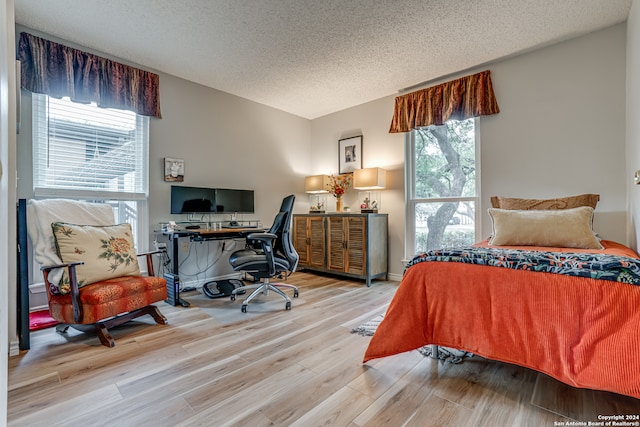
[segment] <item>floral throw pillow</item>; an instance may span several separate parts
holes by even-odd
[[[126,223],[112,226],[100,226],[78,225],[60,222],[54,222],[52,226],[58,254],[63,262],[83,261],[85,263],[76,267],[77,278],[79,287],[85,286],[100,281],[112,278],[131,275],[141,275],[134,246],[132,231],[130,224]],[[69,278],[66,269],[58,286],[58,292],[62,294],[70,293]]]

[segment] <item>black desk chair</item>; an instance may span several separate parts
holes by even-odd
[[[257,280],[262,279],[260,283],[241,287],[234,289],[231,294],[231,301],[235,300],[237,294],[247,290],[254,289],[252,293],[244,300],[241,308],[242,312],[246,312],[248,304],[254,297],[261,293],[268,295],[269,291],[273,291],[286,300],[286,310],[291,310],[291,300],[279,287],[290,288],[294,290],[294,298],[298,296],[298,288],[292,285],[280,283],[270,283],[270,279],[284,273],[288,275],[294,272],[297,266],[299,257],[291,240],[290,232],[292,212],[295,196],[291,195],[283,199],[279,212],[276,216],[271,227],[267,232],[253,233],[246,236],[247,248],[232,253],[229,262],[235,271],[242,271],[252,276]]]

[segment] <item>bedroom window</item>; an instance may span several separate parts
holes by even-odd
[[[72,102],[67,98],[57,99],[45,95],[32,93],[33,117],[33,175],[34,197],[39,198],[67,198],[87,201],[108,203],[113,205],[117,223],[131,222],[138,250],[145,250],[148,231],[146,205],[148,190],[148,136],[149,118],[126,110],[98,108],[95,104],[83,104]]]
[[[414,130],[407,134],[406,165],[407,216],[406,257],[410,258],[417,253],[432,249],[458,247],[475,243],[478,232],[477,210],[479,201],[479,177],[477,173],[479,167],[478,120],[472,118],[461,121],[450,120],[443,125],[434,125]]]

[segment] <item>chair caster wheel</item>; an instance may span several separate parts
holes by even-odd
[[[245,304],[243,304],[241,308],[241,311],[244,313],[248,312],[247,311],[247,305]]]
[[[295,290],[293,296],[295,298],[296,298],[300,295],[299,294],[298,290]]]
[[[231,294],[230,296],[230,300],[233,301],[235,301],[236,297],[235,294]]]
[[[287,301],[286,304],[285,309],[287,310],[291,310],[291,302]]]

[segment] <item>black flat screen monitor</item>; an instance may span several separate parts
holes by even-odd
[[[216,213],[216,208],[215,189],[211,188],[176,186],[171,186],[171,214],[211,213]]]
[[[216,213],[229,213],[254,214],[254,190],[221,189],[216,189],[215,193],[216,207]]]

